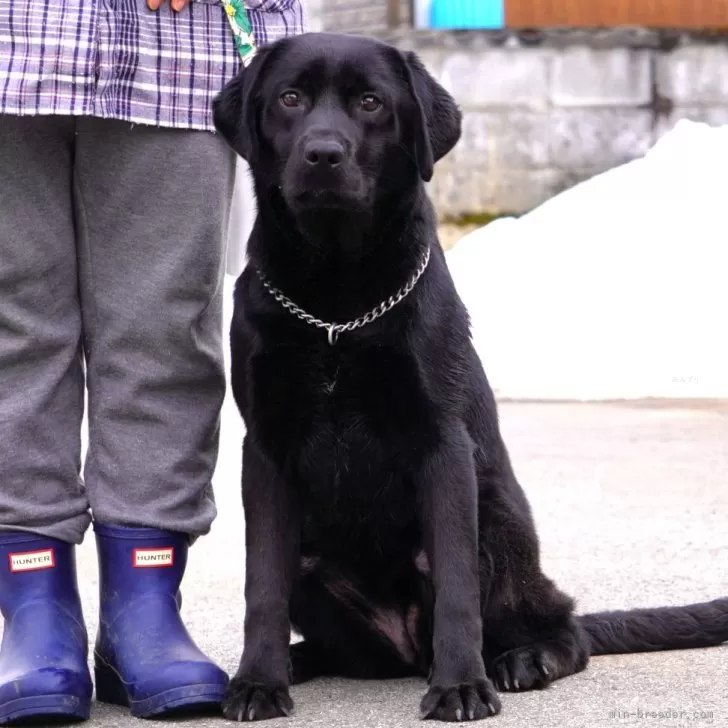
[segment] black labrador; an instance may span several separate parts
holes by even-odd
[[[421,717],[452,721],[479,719],[500,712],[499,691],[528,691],[584,669],[591,655],[716,645],[728,639],[728,598],[693,606],[575,616],[573,602],[541,572],[538,540],[527,498],[517,480],[500,433],[495,399],[470,339],[468,315],[455,290],[436,236],[436,220],[423,183],[431,178],[434,166],[459,140],[462,116],[452,98],[428,73],[416,56],[364,37],[308,34],[266,46],[214,102],[217,130],[252,167],[259,211],[249,243],[249,264],[237,282],[231,340],[233,392],[244,421],[243,490],[247,545],[245,643],[239,671],[232,680],[222,709],[229,720],[255,720],[290,714],[289,685],[326,674],[369,679],[428,675],[429,688],[421,703]],[[305,640],[289,647],[291,625]]]

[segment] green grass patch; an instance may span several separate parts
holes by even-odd
[[[505,217],[513,217],[518,215],[505,212],[492,213],[482,212],[474,212],[472,213],[466,213],[455,216],[444,216],[440,224],[447,225],[451,225],[459,227],[481,227],[486,225],[497,219]]]

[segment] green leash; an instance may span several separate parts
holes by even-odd
[[[234,41],[244,66],[249,65],[257,51],[251,21],[244,4],[244,0],[220,0],[234,35]]]

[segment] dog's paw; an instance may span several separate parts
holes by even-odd
[[[453,687],[444,687],[432,686],[422,700],[420,708],[421,718],[425,719],[456,722],[478,720],[496,715],[501,711],[501,704],[496,691],[492,683],[486,679],[458,685]]]
[[[293,702],[286,687],[259,683],[242,678],[235,677],[230,682],[223,700],[222,707],[223,714],[226,719],[239,722],[270,719],[290,715],[293,710]]]
[[[516,692],[546,688],[552,681],[558,677],[559,665],[555,655],[551,654],[548,649],[534,645],[509,651],[499,656],[493,663],[491,673],[498,690]]]

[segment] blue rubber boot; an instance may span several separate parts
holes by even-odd
[[[27,721],[86,720],[89,716],[92,693],[92,684],[87,662],[88,642],[77,586],[74,545],[28,533],[1,531],[0,536],[0,607],[4,620],[4,629],[0,654],[0,725]]]
[[[99,701],[130,707],[132,715],[143,718],[159,717],[169,713],[195,712],[201,709],[215,709],[220,705],[228,680],[227,675],[204,655],[193,642],[181,619],[179,588],[187,563],[188,540],[187,535],[146,528],[132,528],[95,524],[100,574],[100,624],[95,650],[96,697]]]

